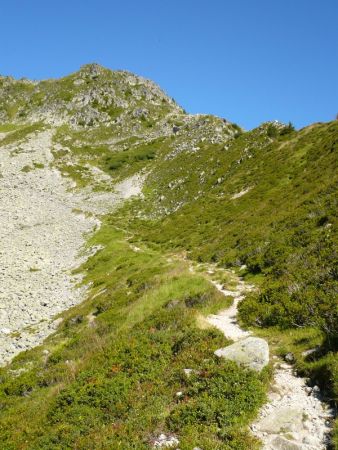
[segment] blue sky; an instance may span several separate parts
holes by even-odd
[[[338,0],[203,0],[145,0],[141,1],[133,0],[66,0],[51,1],[31,0],[13,0],[1,3],[0,18],[0,74],[39,79],[63,76],[77,70],[83,63],[96,62],[112,69],[126,69],[153,80],[190,113],[212,113],[236,122],[248,129],[268,120],[292,121],[298,128],[316,121],[332,121],[338,112]]]

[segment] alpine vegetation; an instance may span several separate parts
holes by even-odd
[[[37,81],[0,76],[0,430],[1,450],[84,449],[279,450],[303,450],[338,449],[338,430],[335,424],[338,390],[337,177],[338,121],[315,123],[298,131],[290,124],[271,121],[249,131],[221,117],[188,114],[153,82],[125,71],[112,71],[92,63],[65,78]]]

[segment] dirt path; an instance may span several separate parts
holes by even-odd
[[[240,280],[235,291],[224,289],[222,285],[218,283],[213,281],[213,283],[218,290],[224,295],[233,297],[233,302],[231,306],[226,310],[222,311],[216,315],[209,315],[207,319],[209,323],[219,329],[226,337],[235,341],[248,337],[251,333],[242,329],[238,324],[236,316],[237,316],[237,310],[239,302],[244,299],[245,295],[243,294],[252,288],[247,286]]]
[[[52,151],[52,131],[49,130],[33,134],[24,142],[0,147],[0,366],[9,361],[18,353],[41,343],[56,327],[59,321],[53,321],[54,316],[81,301],[83,297],[83,289],[75,288],[75,283],[80,280],[71,274],[72,269],[79,266],[88,255],[81,254],[87,234],[93,232],[100,224],[99,215],[112,208],[122,200],[140,192],[143,179],[137,176],[117,186],[116,193],[84,192],[71,192],[72,182],[60,176],[58,171],[50,167],[53,160]]]
[[[321,450],[327,448],[330,429],[330,421],[333,417],[333,412],[326,404],[321,401],[319,387],[310,388],[306,383],[305,379],[295,376],[290,365],[275,359],[274,368],[274,380],[269,393],[269,402],[263,406],[256,421],[251,427],[252,433],[262,441],[264,450]],[[245,284],[242,280],[238,279],[237,287],[232,291],[225,289],[218,282],[212,281],[218,290],[227,296],[231,295],[234,299],[232,306],[216,315],[211,315],[206,318],[208,322],[219,329],[226,337],[235,341],[239,341],[248,337],[250,333],[242,329],[239,325],[236,318],[238,304],[244,297],[246,292],[250,291],[253,287]]]

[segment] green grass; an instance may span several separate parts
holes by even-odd
[[[138,143],[133,139],[121,140],[125,150],[114,149],[114,146],[105,143],[105,138],[107,138],[102,129],[97,129],[84,135],[77,132],[73,132],[67,127],[60,127],[57,132],[54,138],[54,142],[64,145],[68,150],[59,150],[53,152],[55,159],[54,165],[63,173],[70,177],[77,183],[77,187],[92,186],[96,186],[97,182],[87,166],[97,167],[112,178],[115,182],[132,175],[147,167],[156,157],[157,153],[161,152],[162,146],[163,138],[159,138],[147,143]],[[92,142],[93,136],[96,138],[95,144]],[[103,185],[103,189],[108,188]],[[102,143],[98,143],[100,139]]]
[[[338,123],[332,122],[327,124],[317,124],[301,131],[278,135],[272,140],[262,133],[262,128],[244,134],[227,144],[226,151],[222,145],[201,145],[200,151],[192,155],[188,152],[182,152],[173,159],[161,159],[152,173],[145,189],[147,201],[135,201],[117,213],[117,219],[134,234],[135,242],[143,242],[159,251],[185,251],[193,261],[217,263],[221,266],[235,268],[244,264],[248,267],[242,273],[246,281],[255,283],[259,289],[248,296],[239,308],[242,325],[254,327],[255,332],[277,337],[290,335],[290,339],[285,341],[285,351],[293,349],[298,354],[297,365],[300,374],[311,378],[325,390],[328,399],[336,406],[338,399],[337,382],[337,342],[338,307],[336,299],[337,279],[337,145]],[[317,332],[319,349],[314,359],[303,359],[291,339],[301,333],[297,329]],[[253,187],[248,193],[234,201],[231,196],[247,187]],[[306,351],[313,345],[310,339],[299,347]]]
[[[24,368],[24,372],[14,377],[8,369],[1,369],[0,403],[2,412],[0,419],[0,438],[4,449],[93,448],[150,449],[152,440],[162,432],[179,435],[181,449],[188,450],[200,444],[205,449],[236,449],[258,448],[246,427],[265,398],[267,371],[260,375],[250,371],[240,369],[233,363],[220,360],[212,354],[215,349],[226,344],[224,337],[214,329],[199,329],[197,317],[215,308],[227,307],[227,301],[203,276],[191,274],[186,263],[178,259],[169,263],[165,255],[143,247],[141,252],[134,252],[123,234],[115,229],[108,221],[88,243],[106,246],[84,265],[85,273],[84,283],[91,283],[87,301],[65,313],[63,325],[55,335],[47,339],[44,345],[19,355],[9,367],[12,371]],[[188,379],[184,373],[183,368],[193,368],[196,372]],[[43,353],[42,349],[49,349],[48,357]],[[175,395],[179,391],[184,393],[182,397]]]
[[[32,133],[38,131],[42,131],[44,128],[46,126],[40,123],[34,123],[36,124],[17,126],[13,127],[12,131],[0,141],[0,146],[2,146],[12,144],[17,142],[19,143],[24,140]],[[5,128],[8,128],[8,125],[6,125]]]
[[[248,273],[264,275],[260,297],[250,298],[250,313],[242,309],[249,323],[289,326],[315,325],[324,329],[330,336],[337,335],[337,310],[334,298],[335,289],[336,227],[337,146],[336,141],[337,123],[316,126],[311,131],[291,132],[291,141],[284,135],[272,143],[265,141],[261,134],[245,133],[233,142],[226,151],[220,146],[209,147],[192,156],[188,153],[180,154],[173,160],[164,159],[158,163],[148,182],[148,202],[139,202],[130,213],[129,227],[142,239],[159,248],[178,248],[187,250],[191,258],[200,261],[212,261],[230,267],[246,264]],[[247,186],[253,187],[244,197],[232,200],[231,195]],[[208,173],[207,161],[214,159],[215,168]],[[204,170],[205,181],[202,185],[198,180]],[[134,219],[143,215],[145,220]],[[169,213],[181,205],[177,211]]]
[[[26,165],[21,169],[21,171],[27,173],[35,169],[42,169],[46,166],[43,165],[45,164],[33,162],[33,168],[32,166]]]
[[[0,124],[0,132],[9,132],[14,131],[20,128],[22,126],[11,123],[6,123],[4,124]]]

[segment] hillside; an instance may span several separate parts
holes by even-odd
[[[287,358],[299,376],[307,379],[307,388],[333,408],[333,413],[322,414],[321,421],[332,428],[338,393],[337,177],[338,122],[317,123],[297,131],[290,125],[270,121],[249,132],[227,120],[210,115],[189,115],[152,82],[124,71],[111,71],[93,63],[59,80],[34,81],[0,77],[0,183],[2,240],[1,303],[0,436],[3,449],[142,449],[170,447],[184,449],[271,449],[255,435],[253,424],[273,385],[274,374]],[[228,308],[241,285],[254,285],[246,290],[238,305],[240,326],[270,343],[270,364],[258,372],[214,355],[214,351],[231,343],[230,337],[208,324],[208,317]],[[274,448],[316,450],[319,443],[299,441],[301,432],[291,429],[281,431]],[[315,420],[307,420],[305,411],[298,428],[308,426],[309,434],[317,434]],[[320,448],[338,448],[338,434],[333,431],[329,444]]]

